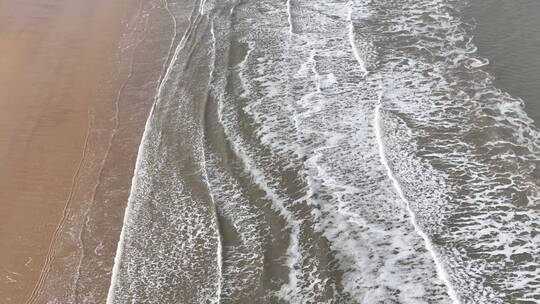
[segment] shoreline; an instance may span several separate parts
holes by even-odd
[[[50,278],[45,287],[46,293],[42,300],[51,301],[77,303],[82,302],[101,303],[105,301],[110,283],[110,278],[128,196],[130,189],[139,145],[146,121],[154,100],[155,91],[159,81],[162,66],[168,59],[168,43],[163,43],[171,39],[173,21],[166,15],[166,5],[164,1],[157,0],[146,2],[140,1],[139,6],[126,26],[127,30],[122,39],[122,44],[117,53],[113,78],[115,82],[106,90],[115,91],[114,114],[110,113],[111,105],[107,101],[96,106],[93,114],[94,124],[92,128],[95,140],[102,143],[94,152],[95,163],[90,162],[87,171],[87,188],[80,191],[79,205],[73,211],[58,248],[55,265],[51,270]],[[73,270],[66,274],[66,267]]]
[[[122,22],[130,9],[130,0],[112,3],[100,1],[91,4],[81,1],[65,1],[36,4],[5,1],[0,16],[0,60],[4,68],[0,75],[0,103],[5,110],[1,114],[0,140],[3,144],[0,152],[1,218],[2,222],[0,232],[5,245],[0,255],[0,260],[4,266],[0,295],[7,303],[34,303],[42,292],[45,275],[54,259],[54,246],[67,222],[70,209],[76,205],[77,193],[81,188],[89,158],[87,147],[93,144],[90,132],[90,113],[103,83],[107,83],[111,60],[110,54],[114,54],[124,26]]]
[[[126,0],[114,3],[103,1],[89,3],[81,1],[49,4],[45,10],[41,5],[6,3],[6,13],[13,15],[18,19],[4,18],[6,25],[0,33],[0,63],[9,68],[0,74],[0,87],[7,93],[0,98],[0,103],[8,109],[4,113],[14,117],[9,123],[3,116],[0,139],[4,144],[0,150],[2,192],[0,200],[14,202],[2,206],[2,236],[9,248],[3,247],[0,259],[7,266],[2,272],[0,295],[7,303],[104,302],[109,285],[111,270],[140,140],[164,62],[168,60],[168,43],[163,42],[172,38],[173,21],[165,12],[165,1],[156,0],[147,2]],[[32,41],[17,48],[16,42],[27,37],[21,32],[36,30]],[[29,73],[30,68],[40,69],[41,73]],[[43,19],[48,19],[52,25],[44,26]],[[32,60],[21,55],[32,54]],[[29,81],[36,78],[44,83]],[[24,138],[27,128],[31,134]]]

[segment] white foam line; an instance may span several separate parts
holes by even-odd
[[[349,7],[347,20],[349,21],[349,31],[348,35],[350,44],[354,55],[359,64],[361,69],[365,76],[368,73],[365,62],[362,58],[355,41],[354,25],[352,17],[353,11],[353,4],[351,0],[348,4]]]
[[[317,68],[317,62],[315,59],[316,53],[318,53],[314,50],[312,50],[309,58],[308,61],[312,63],[312,71],[315,76],[316,89],[317,93],[321,93],[322,92],[321,85],[321,76],[318,71]]]
[[[140,167],[145,154],[144,144],[145,140],[148,136],[148,132],[150,128],[150,121],[155,108],[156,103],[154,103],[147,119],[141,143],[139,146],[136,163],[132,180],[132,185],[126,208],[121,232],[114,261],[113,271],[111,277],[111,284],[109,288],[106,304],[114,304],[114,291],[116,288],[118,281],[118,274],[121,262],[121,258],[123,255],[123,248],[125,243],[126,233],[126,228],[131,217],[131,212],[134,200],[133,193],[135,192],[135,188],[138,182]]]
[[[221,303],[222,288],[223,280],[223,243],[220,231],[219,230],[219,225],[217,207],[215,201],[214,195],[212,194],[211,187],[208,177],[207,173],[206,164],[206,157],[204,151],[204,147],[202,150],[203,156],[202,165],[205,176],[205,182],[207,186],[211,200],[214,205],[214,211],[216,219],[216,223],[217,239],[218,245],[216,249],[217,260],[218,276],[219,280],[217,284],[216,297],[215,303]]]
[[[289,32],[291,35],[294,34],[292,19],[292,9],[291,0],[287,0],[286,4],[287,6],[288,21],[289,25]]]
[[[223,262],[222,258],[223,246],[222,238],[219,229],[218,213],[214,197],[211,190],[211,186],[208,177],[206,166],[206,155],[204,145],[204,132],[202,138],[201,142],[202,146],[201,152],[203,156],[202,161],[202,167],[204,174],[205,179],[211,200],[214,205],[214,208],[216,220],[216,226],[218,246],[217,247],[217,265],[218,271],[219,281],[217,285],[217,295],[216,304],[221,302],[222,287],[223,277]],[[211,24],[210,31],[212,39],[213,50],[211,60],[212,60],[209,81],[209,87],[210,87],[214,72],[215,68],[216,53],[217,47],[217,41],[214,28],[214,23],[212,19]]]
[[[401,185],[394,175],[388,163],[385,153],[380,114],[381,108],[382,94],[381,92],[379,99],[375,108],[374,123],[377,143],[379,150],[380,159],[387,172],[387,174],[400,198],[403,205],[409,214],[411,222],[418,235],[422,237],[426,248],[432,257],[435,264],[436,270],[439,277],[447,287],[448,293],[453,303],[457,304],[461,303],[457,294],[452,286],[445,268],[439,260],[437,253],[431,241],[428,236],[419,226],[416,219],[416,214],[411,209],[410,204],[403,192]]]
[[[145,154],[145,144],[150,128],[151,119],[156,106],[159,102],[161,98],[160,97],[166,82],[170,79],[171,72],[174,65],[178,58],[179,54],[185,43],[191,31],[188,28],[175,50],[174,55],[169,64],[158,88],[155,99],[147,119],[143,133],[141,142],[138,149],[137,157],[129,196],[124,216],[123,224],[114,261],[114,264],[111,276],[111,284],[108,292],[106,304],[114,304],[114,291],[116,288],[118,281],[118,274],[121,263],[121,259],[123,255],[123,250],[126,240],[126,228],[131,217],[131,213],[133,206],[135,187],[138,185],[139,173]],[[172,12],[169,9],[167,0],[165,3],[165,8],[173,20],[174,26],[174,33],[172,37],[169,52],[170,54],[174,45],[174,42],[177,36],[177,23]],[[194,23],[195,23],[197,19],[196,17]]]
[[[286,285],[291,291],[296,289],[299,275],[295,268],[301,261],[302,257],[301,250],[298,237],[300,233],[300,221],[294,218],[294,216],[286,207],[281,197],[273,191],[273,190],[268,184],[264,173],[254,165],[252,160],[241,146],[250,146],[246,144],[242,140],[231,134],[230,130],[225,127],[224,120],[220,112],[219,117],[220,122],[224,127],[227,137],[231,139],[231,147],[235,153],[241,160],[245,167],[244,169],[252,178],[255,184],[266,193],[266,197],[271,201],[273,209],[277,211],[286,221],[286,227],[291,229],[289,245],[287,249],[287,265],[290,269],[289,274],[289,281]],[[278,293],[281,297],[285,297],[283,287]],[[219,106],[223,108],[224,104]]]
[[[461,304],[460,300],[449,279],[448,274],[439,259],[436,251],[431,241],[427,235],[419,226],[416,219],[416,214],[410,209],[410,203],[404,194],[400,184],[394,175],[388,163],[385,153],[380,115],[382,98],[382,92],[381,92],[375,107],[374,124],[376,139],[379,152],[380,160],[387,172],[387,175],[401,200],[402,205],[409,214],[413,227],[418,235],[423,239],[426,248],[432,257],[439,277],[443,282],[446,285],[449,296],[454,304]],[[349,38],[353,52],[365,75],[367,71],[365,63],[361,58],[356,46],[354,38],[354,28],[352,20],[353,6],[352,0],[349,3],[349,12],[348,19],[350,23],[349,26]]]
[[[204,7],[206,3],[206,0],[200,0],[199,11],[199,12],[201,15],[205,15],[205,11]]]
[[[250,145],[246,143],[238,136],[227,127],[223,113],[225,106],[224,102],[220,99],[219,105],[218,118],[224,130],[226,136],[230,141],[232,149],[239,158],[244,166],[244,170],[252,177],[254,183],[262,190],[266,193],[266,198],[270,200],[272,209],[278,212],[280,216],[286,220],[286,228],[291,229],[289,242],[286,253],[287,259],[287,265],[289,269],[289,282],[281,287],[280,291],[277,291],[277,295],[283,298],[287,297],[287,291],[292,292],[298,290],[298,278],[300,274],[295,266],[300,265],[302,258],[302,250],[299,240],[301,221],[295,218],[293,213],[287,209],[284,198],[277,194],[268,183],[266,176],[262,170],[257,167],[255,161],[253,161],[249,154],[243,147],[249,147]],[[242,72],[253,49],[251,45],[242,62],[237,65],[240,71],[240,78],[241,84],[245,91],[242,95],[246,99],[249,89]]]

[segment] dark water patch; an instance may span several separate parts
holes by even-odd
[[[540,2],[535,0],[508,1],[502,0],[473,0],[464,12],[467,17],[475,20],[476,26],[473,32],[474,36],[474,42],[478,47],[478,54],[489,59],[491,63],[486,67],[495,77],[495,83],[498,87],[514,96],[522,98],[525,102],[528,115],[535,120],[536,125],[540,127]]]

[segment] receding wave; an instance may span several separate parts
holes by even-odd
[[[460,19],[461,3],[441,0],[324,1],[320,0],[258,1],[206,1],[192,15],[190,29],[179,43],[164,78],[145,131],[109,293],[109,303],[453,303],[526,303],[540,300],[540,187],[539,183],[540,133],[524,110],[522,101],[498,90],[484,67],[489,62],[476,54],[469,26]]]

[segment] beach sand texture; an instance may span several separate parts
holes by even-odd
[[[0,105],[3,109],[0,113],[0,247],[0,299],[5,303],[104,303],[110,284],[110,277],[141,136],[161,78],[171,56],[171,48],[183,35],[193,7],[192,1],[133,0],[113,1],[71,1],[33,0],[29,1],[0,1]]]
[[[534,90],[524,92],[525,103],[507,85],[504,76],[524,74],[485,53],[493,39],[482,38],[482,18],[478,18],[478,29],[464,13],[468,2],[399,0],[361,1],[297,0],[293,1],[183,0],[0,0],[0,304],[129,303],[491,303],[537,302],[540,298],[539,183],[540,131],[535,124]],[[521,50],[534,58],[535,47]],[[516,37],[503,22],[507,37]],[[528,87],[534,87],[536,77],[529,77]],[[513,46],[499,54],[514,54]]]

